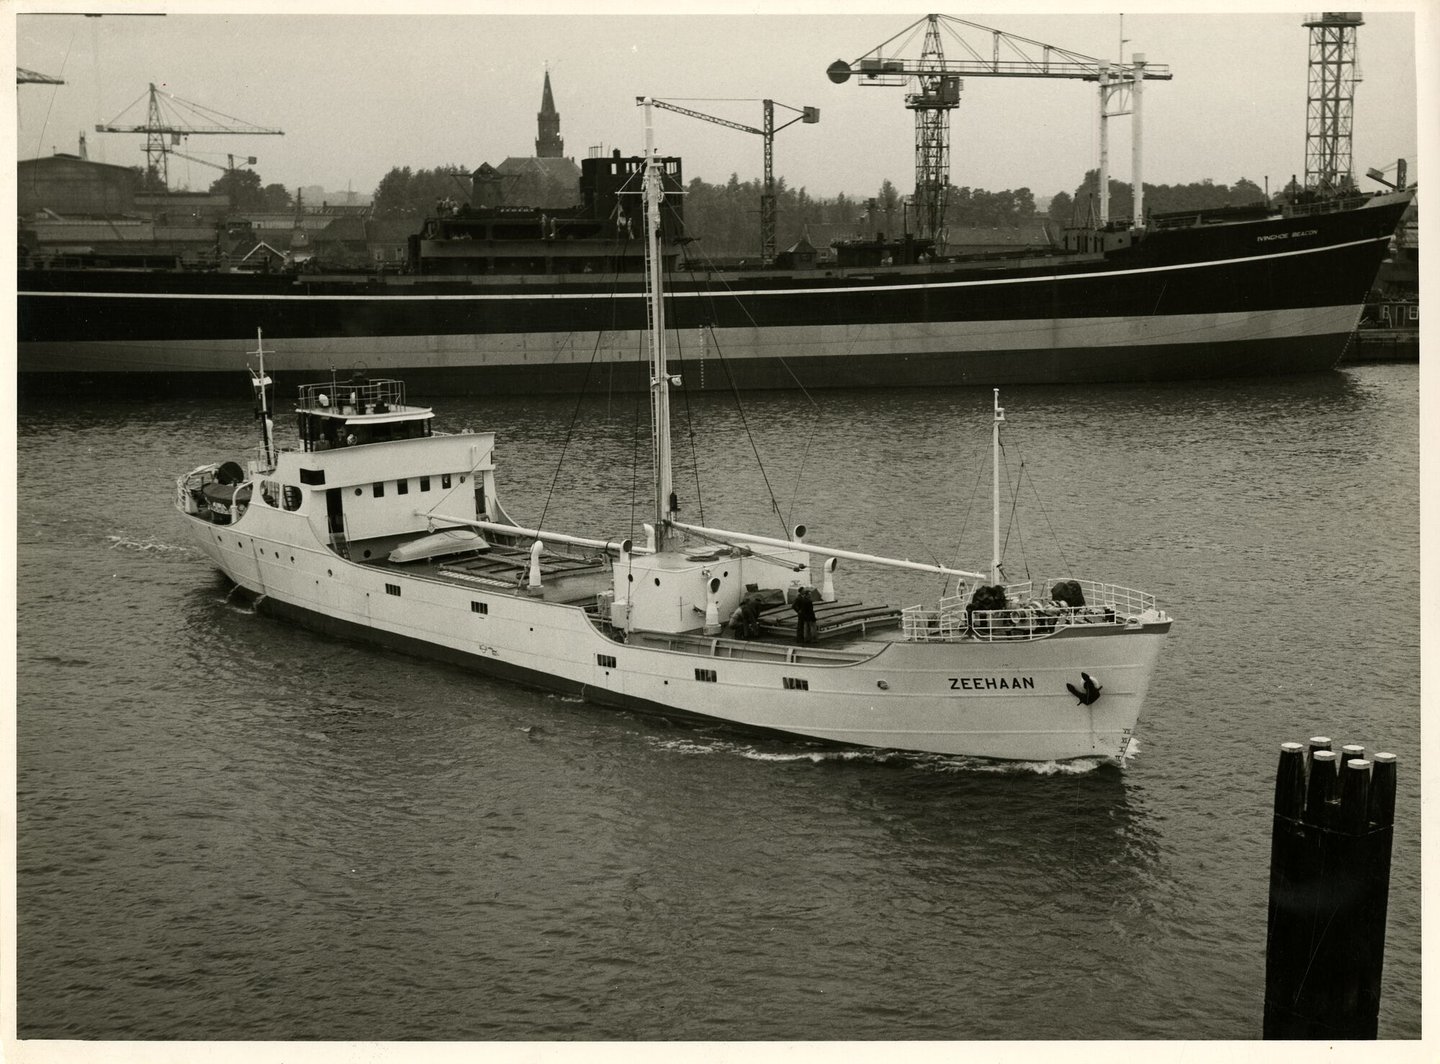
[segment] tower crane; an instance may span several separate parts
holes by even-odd
[[[764,144],[763,161],[763,187],[761,199],[761,251],[764,261],[773,262],[776,255],[776,200],[774,190],[773,161],[773,140],[775,133],[797,122],[811,124],[819,122],[819,109],[814,107],[795,108],[785,104],[778,104],[798,115],[779,127],[775,126],[774,108],[778,105],[770,99],[763,100],[763,128],[758,128],[683,107],[662,100],[652,99],[651,103],[656,107],[753,134],[761,136]],[[643,103],[645,97],[637,97],[637,105]]]
[[[946,192],[949,185],[950,112],[959,106],[964,77],[1066,78],[1098,82],[1100,91],[1102,221],[1106,219],[1108,186],[1105,121],[1122,113],[1132,115],[1132,178],[1135,189],[1135,219],[1142,219],[1143,187],[1141,164],[1141,88],[1145,79],[1171,80],[1168,66],[1147,64],[1143,54],[1134,53],[1130,64],[1107,61],[950,16],[929,13],[852,62],[837,60],[826,69],[831,82],[842,84],[858,74],[860,86],[914,86],[905,96],[905,107],[915,112],[915,197],[921,237],[943,242]],[[918,60],[898,57],[923,24],[926,28]],[[976,47],[960,36],[960,27],[989,34],[988,47]],[[942,31],[947,32],[969,58],[946,59]],[[1129,93],[1130,110],[1109,110],[1112,98],[1121,92]]]
[[[168,189],[168,155],[181,153],[173,151],[189,136],[198,134],[269,135],[284,135],[282,130],[259,127],[161,91],[151,82],[148,91],[148,115],[145,123],[136,125],[118,125],[119,115],[109,123],[95,125],[98,132],[143,133],[147,136],[145,151],[148,172],[157,174],[163,185]],[[192,125],[176,109],[184,108],[210,125]],[[125,109],[127,111],[142,99],[143,95]],[[167,105],[162,107],[162,98]]]

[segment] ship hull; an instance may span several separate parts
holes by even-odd
[[[668,284],[667,321],[674,330],[669,349],[689,388],[855,387],[1082,383],[1300,374],[1332,369],[1344,356],[1406,197],[1375,197],[1362,208],[1300,219],[1279,218],[1151,233],[1134,246],[1096,254],[891,268],[683,275]],[[108,271],[24,271],[20,283],[18,349],[21,393],[206,387],[234,369],[237,347],[259,327],[280,351],[275,373],[313,376],[362,362],[368,370],[404,375],[416,392],[436,395],[644,388],[644,295],[638,279],[569,275],[437,281],[417,276],[363,281]]]
[[[559,692],[602,706],[842,745],[1013,761],[1124,760],[1170,622],[1020,643],[887,644],[862,660],[833,663],[752,660],[619,643],[603,635],[579,607],[368,568],[306,541],[305,518],[252,509],[232,528],[185,516],[195,545],[262,610],[325,633],[461,666],[501,679]],[[1104,678],[1104,696],[1091,706],[1080,705],[1066,687],[1084,672]],[[477,597],[488,602],[483,614],[470,608]],[[713,670],[711,682],[698,682],[701,668]],[[785,680],[803,682],[804,690],[789,690]]]

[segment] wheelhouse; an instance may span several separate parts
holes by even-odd
[[[307,452],[432,436],[433,409],[411,406],[406,401],[404,382],[386,378],[372,380],[357,374],[351,381],[300,385],[297,412],[297,429],[302,448]]]

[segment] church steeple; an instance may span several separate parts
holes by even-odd
[[[536,158],[563,158],[563,140],[560,136],[560,118],[555,109],[548,69],[545,74],[541,109],[537,115],[538,136],[535,143]]]

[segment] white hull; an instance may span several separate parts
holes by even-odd
[[[607,637],[581,606],[551,601],[511,589],[464,586],[417,571],[416,575],[345,560],[316,539],[307,517],[253,505],[233,527],[186,517],[197,545],[229,579],[266,604],[319,627],[336,629],[521,681],[578,693],[588,701],[678,713],[832,742],[994,759],[1045,761],[1087,758],[1124,758],[1169,621],[1137,630],[1065,631],[1050,638],[1014,643],[873,641],[859,660],[827,661],[826,651],[723,639],[705,640],[706,652],[622,643]],[[1104,685],[1100,700],[1080,706],[1065,684],[1078,682],[1083,671]],[[697,668],[714,672],[715,681],[697,680]],[[474,612],[475,601],[485,602],[487,613]]]
[[[783,359],[797,366],[812,358],[831,358],[840,350],[849,364],[904,373],[907,360],[943,359],[948,369],[914,368],[920,384],[934,376],[963,377],[967,361],[988,356],[1013,356],[1021,363],[1038,355],[1061,354],[1100,365],[1113,358],[1144,362],[1149,348],[1175,358],[1175,349],[1194,349],[1197,359],[1213,358],[1211,350],[1232,344],[1246,348],[1279,340],[1298,342],[1350,335],[1364,307],[1358,303],[1330,307],[1202,314],[912,323],[784,326],[718,329],[684,336],[691,364],[714,356],[716,387],[727,381],[719,356],[732,363]],[[361,362],[411,377],[418,371],[474,372],[477,380],[512,369],[551,372],[632,363],[645,334],[632,331],[593,332],[579,331],[468,335],[412,335],[285,338],[282,370],[322,377],[334,367]],[[86,341],[82,342],[29,342],[20,346],[20,372],[162,374],[232,371],[233,340]]]

